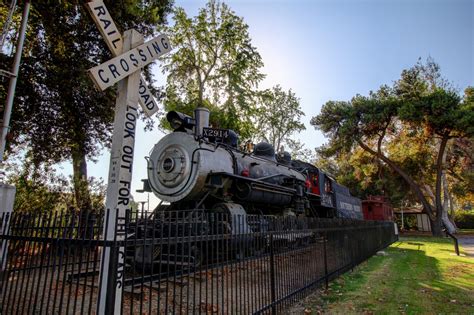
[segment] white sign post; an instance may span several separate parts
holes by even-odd
[[[114,122],[114,129],[109,170],[106,203],[107,216],[104,221],[104,239],[108,241],[121,241],[125,239],[124,231],[119,229],[122,223],[117,217],[123,218],[130,207],[130,195],[135,139],[135,132],[138,115],[138,94],[139,72],[135,72],[119,82],[118,95],[116,102]],[[120,310],[123,285],[123,270],[125,255],[124,247],[104,246],[102,255],[100,279],[100,288],[98,304],[98,314],[117,314]],[[125,32],[123,48],[127,49],[143,41],[143,37],[137,32],[133,30]]]
[[[118,82],[118,94],[115,108],[114,129],[109,170],[106,203],[107,216],[104,221],[104,241],[121,241],[125,239],[125,232],[119,218],[124,218],[126,213],[130,208],[130,197],[136,128],[138,117],[138,101],[145,112],[149,116],[157,111],[158,107],[147,87],[145,81],[140,75],[140,69],[171,50],[167,36],[161,35],[143,44],[143,36],[134,30],[125,31],[123,40],[102,0],[88,2],[88,7],[94,20],[112,53],[115,57],[104,63],[89,70],[90,75],[98,88],[102,91]],[[102,252],[99,295],[97,309],[97,314],[120,314],[122,298],[125,251],[124,246],[105,246]]]
[[[13,186],[2,183],[0,183],[0,235],[7,235],[10,227],[11,215],[13,211],[14,202],[15,198],[16,188]],[[6,268],[7,259],[8,245],[8,240],[3,240],[0,244],[0,276]]]

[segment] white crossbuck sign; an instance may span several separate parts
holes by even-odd
[[[146,82],[140,75],[140,69],[171,50],[168,38],[164,35],[160,35],[145,43],[141,34],[134,30],[125,31],[123,39],[102,0],[95,0],[87,4],[91,15],[105,40],[114,57],[108,61],[88,70],[95,84],[101,91],[118,83],[118,94],[115,107],[114,128],[111,153],[106,200],[106,217],[104,221],[104,240],[112,242],[125,240],[125,232],[123,223],[126,212],[131,210],[131,184],[133,164],[136,125],[138,118],[138,102],[148,116],[152,116],[159,108],[146,86]],[[100,283],[97,314],[120,314],[123,285],[125,249],[121,246],[104,246],[102,254],[100,274]]]
[[[122,37],[110,15],[102,0],[97,0],[86,4],[107,45],[115,58],[108,61],[89,70],[89,72],[95,84],[100,90],[104,90],[109,87],[155,60],[162,55],[171,50],[168,39],[165,35],[161,35],[142,45],[129,51],[122,51],[123,44]],[[139,89],[139,97],[140,104],[145,113],[150,117],[158,111],[158,107],[151,93],[147,87],[144,78],[140,76]]]

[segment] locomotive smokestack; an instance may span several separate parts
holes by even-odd
[[[196,124],[195,127],[195,133],[197,136],[201,136],[203,132],[203,128],[208,127],[209,127],[209,116],[210,114],[208,109],[203,107],[197,107],[194,112]]]

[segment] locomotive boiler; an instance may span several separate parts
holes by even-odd
[[[225,206],[229,208],[228,204],[232,204],[232,208],[240,208],[239,212],[262,214],[302,214],[310,207],[305,193],[306,177],[300,172],[291,167],[290,161],[277,161],[273,147],[266,143],[257,144],[251,154],[239,150],[237,146],[237,135],[231,130],[209,128],[209,111],[204,108],[197,108],[194,119],[181,113],[169,112],[167,118],[174,130],[171,134],[166,135],[154,146],[148,159],[148,180],[150,188],[158,198],[171,203],[173,209],[193,209],[199,207],[212,208]]]

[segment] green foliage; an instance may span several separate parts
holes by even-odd
[[[255,114],[256,126],[256,137],[260,138],[269,143],[278,151],[283,144],[292,145],[295,150],[302,149],[300,144],[299,147],[294,141],[290,142],[291,136],[295,133],[306,129],[303,123],[301,123],[301,118],[305,115],[301,108],[299,99],[291,90],[285,91],[278,85],[271,89],[267,89],[261,93],[260,104]]]
[[[470,205],[474,204],[474,138],[463,138],[459,139],[454,139],[450,148],[446,165],[447,171],[451,180],[451,191],[457,202],[457,207],[462,208],[468,207]]]
[[[16,187],[16,195],[14,207],[15,212],[35,213],[44,212],[51,212],[57,210],[60,205],[69,205],[70,203],[63,190],[63,185],[66,181],[60,178],[42,178],[39,173],[50,173],[52,169],[44,168],[32,173],[31,169],[25,168],[25,170],[17,176],[10,179],[11,183]]]
[[[460,211],[456,211],[454,216],[454,220],[458,228],[463,229],[474,229],[474,211],[466,211],[458,210]]]
[[[53,168],[44,164],[39,167],[35,167],[30,158],[26,157],[20,164],[9,164],[9,171],[7,175],[7,182],[16,187],[16,194],[14,208],[15,212],[35,213],[46,212],[52,212],[64,210],[80,211],[73,194],[72,179],[57,174]],[[105,200],[105,185],[100,181],[90,177],[89,184],[91,193],[91,210],[98,212],[103,209]]]
[[[198,15],[192,18],[188,17],[183,8],[176,8],[173,13],[175,22],[174,26],[164,28],[169,35],[171,43],[174,49],[172,53],[163,57],[163,72],[167,74],[166,95],[164,102],[166,111],[177,110],[190,115],[196,107],[204,106],[211,110],[211,121],[214,126],[233,129],[244,138],[249,138],[252,133],[250,117],[253,113],[257,86],[264,76],[260,72],[263,63],[257,49],[252,46],[247,24],[239,17],[224,3],[210,0],[204,8],[200,9]]]
[[[317,151],[306,148],[304,143],[296,139],[295,139],[290,138],[286,139],[286,144],[293,160],[298,160],[313,164],[316,162],[316,152]]]
[[[416,201],[409,188],[409,187],[399,175],[384,164],[379,162],[376,158],[360,148],[356,148],[349,153],[345,153],[339,152],[338,156],[331,156],[325,155],[325,152],[319,148],[315,165],[334,177],[341,184],[350,188],[351,194],[365,200],[370,195],[382,195],[386,196],[394,207],[398,207],[408,201]]]
[[[85,7],[85,3],[78,1],[58,1],[53,5],[48,1],[34,1],[31,5],[31,9],[27,33],[13,109],[10,132],[8,136],[9,152],[18,147],[27,147],[32,162],[38,167],[42,164],[48,165],[66,160],[73,160],[76,192],[84,192],[77,198],[86,199],[82,204],[86,207],[91,207],[86,187],[88,183],[83,179],[87,177],[86,157],[93,160],[104,146],[110,145],[116,91],[110,88],[104,92],[97,91],[87,73],[88,69],[111,58],[111,54]],[[124,2],[104,1],[119,29],[123,31],[133,27],[145,35],[151,35],[156,29],[156,23],[163,23],[166,14],[170,9],[170,1],[146,1],[131,0]],[[3,51],[0,55],[0,66],[5,69],[9,69],[12,63],[12,56]],[[0,98],[5,99],[5,86],[0,91]],[[3,2],[0,7],[4,11],[7,5]]]
[[[416,231],[419,229],[417,219],[417,217],[412,215],[405,215],[403,218],[403,223],[404,231]],[[402,222],[401,215],[396,215],[394,220],[398,227],[401,229],[402,225]]]

